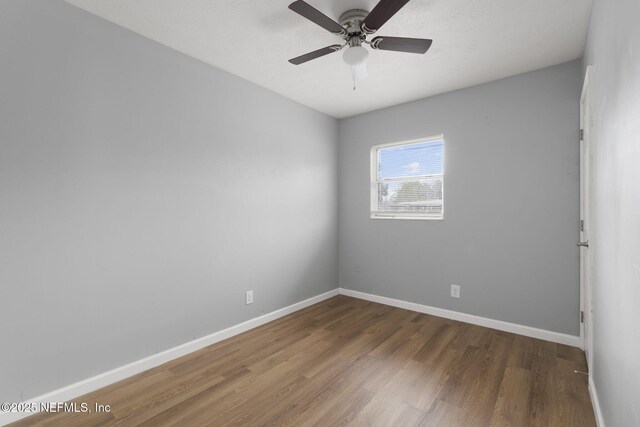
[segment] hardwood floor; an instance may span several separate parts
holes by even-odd
[[[72,414],[37,414],[14,425],[96,426],[101,425],[146,426],[169,425],[192,426],[250,425],[329,426],[342,425],[365,426],[595,426],[587,385],[587,377],[573,372],[586,370],[584,353],[579,349],[342,296],[326,301],[79,398],[75,401],[111,405],[110,413]]]

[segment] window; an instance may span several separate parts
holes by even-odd
[[[424,219],[443,219],[443,185],[444,163],[444,140],[442,136],[418,140],[373,146],[371,150],[371,218]]]

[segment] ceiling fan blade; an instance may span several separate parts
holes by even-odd
[[[327,47],[316,50],[289,60],[289,62],[295,65],[299,65],[309,61],[326,55],[338,51],[343,47],[340,45],[332,45]]]
[[[361,27],[364,32],[368,34],[372,34],[382,27],[386,22],[406,4],[410,0],[380,0],[379,2],[363,21]]]
[[[335,34],[341,35],[346,34],[346,30],[336,22],[304,1],[303,0],[299,0],[292,3],[288,6],[290,9],[327,30]]]
[[[375,49],[393,51],[423,54],[429,49],[432,43],[432,39],[420,39],[412,38],[394,37],[378,36],[371,40],[371,47]]]

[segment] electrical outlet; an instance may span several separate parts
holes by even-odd
[[[254,298],[253,294],[253,290],[249,290],[251,291],[246,291],[245,298],[245,303],[246,305],[253,304],[254,300],[252,299]]]
[[[456,298],[460,298],[460,287],[459,285],[451,284],[451,297]]]

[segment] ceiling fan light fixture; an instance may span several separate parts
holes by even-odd
[[[368,75],[366,62],[363,62],[363,63],[357,66],[351,67],[352,73],[352,78],[354,82],[354,83],[358,81],[364,80]]]
[[[368,53],[367,49],[360,45],[352,46],[346,49],[343,54],[343,60],[347,65],[352,67],[356,67],[360,66],[365,63],[369,53]]]

